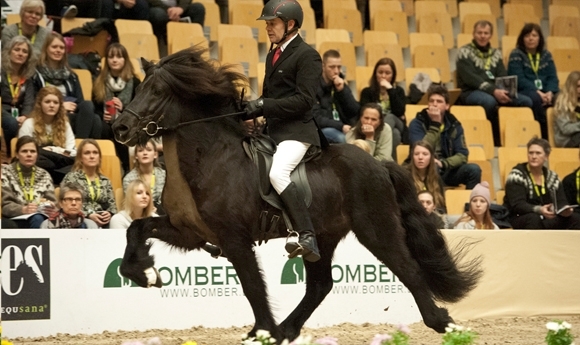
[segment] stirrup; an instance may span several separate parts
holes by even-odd
[[[301,255],[304,250],[302,246],[299,242],[299,233],[293,230],[288,230],[288,235],[286,238],[285,250],[289,253],[288,257],[293,258],[299,255]]]

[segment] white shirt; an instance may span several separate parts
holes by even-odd
[[[63,148],[71,152],[70,156],[72,157],[76,156],[76,148],[75,137],[72,128],[68,122],[66,124],[65,139],[66,137],[65,143],[65,147]],[[19,138],[26,135],[34,137],[34,118],[27,118],[23,123],[19,131],[18,136]],[[52,134],[52,124],[45,124],[46,131],[48,134]]]
[[[133,220],[127,211],[124,210],[112,216],[109,224],[109,228],[112,229],[128,229],[128,228],[131,224]],[[154,217],[158,217],[158,215],[154,213],[150,216]]]

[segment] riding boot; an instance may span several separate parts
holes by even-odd
[[[312,262],[318,261],[320,256],[312,222],[307,207],[301,194],[295,184],[291,182],[280,195],[285,205],[287,211],[294,226],[295,231],[298,233],[298,241],[288,240],[285,246],[290,258],[302,255],[303,259]]]

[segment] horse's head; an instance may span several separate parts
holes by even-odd
[[[224,66],[216,67],[202,57],[203,49],[192,47],[166,57],[155,64],[142,59],[143,66],[146,73],[145,79],[137,89],[136,96],[124,109],[122,114],[114,121],[113,130],[117,141],[127,145],[132,145],[145,142],[150,137],[159,136],[165,131],[170,131],[175,129],[183,122],[217,115],[223,109],[231,105],[239,96],[239,85],[245,83],[245,77],[232,70],[230,66]]]

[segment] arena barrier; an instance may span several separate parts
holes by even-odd
[[[197,326],[214,327],[244,326],[253,323],[251,311],[232,266],[225,258],[213,259],[207,253],[198,251],[186,253],[172,249],[160,242],[154,243],[152,251],[164,283],[163,288],[142,289],[118,274],[118,267],[125,248],[125,230],[27,230],[2,230],[1,249],[1,279],[2,283],[1,304],[3,335],[10,338],[22,336],[50,336],[58,333],[87,334],[118,330],[181,329]],[[580,314],[580,276],[576,273],[580,263],[580,232],[568,231],[464,231],[444,231],[451,245],[466,237],[480,241],[467,256],[483,255],[485,274],[480,284],[468,298],[457,304],[447,306],[456,320],[486,317]],[[307,327],[320,327],[344,322],[408,324],[422,320],[409,291],[351,235],[338,247],[333,265],[334,288],[307,323]],[[267,280],[271,304],[277,319],[281,320],[297,305],[304,292],[304,271],[301,259],[287,260],[281,240],[272,240],[256,249]]]

